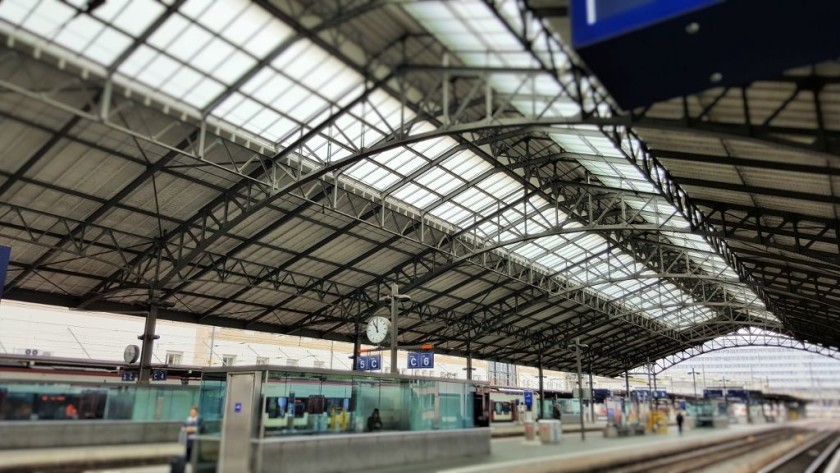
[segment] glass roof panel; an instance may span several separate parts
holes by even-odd
[[[420,209],[424,209],[433,203],[438,201],[439,197],[435,194],[412,183],[410,183],[397,190],[393,195],[394,197],[415,207]]]
[[[151,0],[138,0],[135,6],[126,1],[112,3],[104,13],[106,18],[117,18],[118,24],[112,27],[101,20],[101,13],[95,17],[79,14],[77,9],[70,5],[54,0],[7,0],[0,3],[0,18],[70,52],[105,66],[110,65],[132,42],[130,34],[137,30],[142,32],[163,10],[162,6]],[[134,15],[133,23],[125,21],[126,15]]]
[[[454,175],[447,172],[442,168],[436,167],[426,172],[416,180],[417,183],[441,195],[445,195],[464,184],[462,180]]]

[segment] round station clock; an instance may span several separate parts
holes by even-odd
[[[390,328],[390,322],[386,317],[377,316],[368,320],[366,332],[367,337],[373,344],[378,344],[385,340],[386,337]]]
[[[124,351],[124,358],[125,362],[131,364],[136,362],[139,358],[140,352],[140,348],[136,345],[128,345]]]

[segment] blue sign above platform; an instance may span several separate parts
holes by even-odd
[[[409,352],[407,360],[407,369],[430,369],[434,368],[434,352]]]
[[[570,12],[573,48],[622,109],[628,110],[718,87],[746,86],[755,81],[776,78],[787,70],[837,58],[840,54],[840,36],[837,32],[837,20],[840,16],[840,1],[832,0],[805,2],[792,2],[788,0],[572,0]]]
[[[572,37],[574,47],[578,47],[633,31],[704,7],[723,2],[723,0],[573,0],[571,9]]]
[[[357,359],[357,371],[370,371],[379,370],[381,366],[381,355],[374,355],[372,356],[359,356]]]

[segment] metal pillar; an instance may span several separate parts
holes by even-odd
[[[146,317],[143,334],[137,337],[142,341],[139,376],[136,384],[149,384],[151,376],[151,365],[154,341],[160,337],[155,334],[159,301],[155,295],[151,295],[149,302],[149,311]]]
[[[623,411],[625,423],[627,423],[627,418],[630,400],[629,383],[629,369],[625,369],[625,394],[624,409],[624,413]]]
[[[358,371],[358,358],[361,347],[361,322],[357,316],[355,323],[355,330],[354,345],[352,357],[352,371]]]
[[[653,381],[653,391],[651,392],[651,396],[654,400],[654,406],[658,408],[658,398],[655,397],[655,393],[657,389],[656,374],[654,373],[656,372],[652,373]]]
[[[589,386],[590,396],[589,400],[590,414],[590,422],[594,423],[595,419],[594,404],[594,389],[593,385],[592,362],[592,358],[590,353],[589,374]]]
[[[585,441],[585,432],[583,416],[583,395],[582,374],[581,351],[582,346],[579,341],[579,336],[575,340],[577,370],[578,384],[580,408],[580,425],[581,439]]]
[[[544,402],[545,398],[543,368],[542,357],[540,354],[539,359],[538,373],[539,375],[539,395],[540,393],[539,408],[538,419],[542,418],[544,411]]]
[[[697,400],[697,396],[696,377],[696,373],[697,375],[696,369],[692,367],[691,371],[688,373],[692,375],[694,395],[695,401]]]
[[[215,345],[215,336],[216,328],[214,325],[211,330],[210,355],[209,353],[209,356],[207,366],[212,366],[212,361],[215,353],[214,349]]]
[[[728,420],[729,418],[728,403],[728,394],[726,386],[726,378],[725,376],[721,378],[721,379],[723,386],[723,390],[722,394],[723,394],[725,410],[727,418]]]
[[[472,355],[469,347],[469,343],[468,341],[467,348],[467,354],[466,379],[468,380],[472,380],[472,373],[473,369],[472,364]]]
[[[747,398],[746,407],[747,421],[749,424],[753,424],[751,412],[751,399],[749,389],[746,390]]]
[[[393,375],[398,373],[397,360],[398,326],[397,321],[398,287],[396,283],[393,283],[391,287],[391,345],[390,349],[391,351],[391,366],[390,371]]]

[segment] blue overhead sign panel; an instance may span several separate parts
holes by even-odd
[[[407,369],[420,369],[420,353],[414,352],[409,352],[407,360]]]
[[[434,368],[434,352],[420,352],[420,362],[421,368],[426,369],[430,369]]]
[[[0,246],[0,301],[3,297],[3,292],[6,278],[8,265],[10,261],[10,256],[11,248],[4,246]]]
[[[530,409],[533,403],[533,392],[531,391],[525,391],[524,394],[524,404]]]
[[[167,379],[167,370],[157,369],[152,371],[152,381],[166,381]]]
[[[571,12],[573,46],[579,47],[620,35],[639,29],[706,7],[723,2],[723,0],[607,0],[573,0]]]
[[[570,11],[573,48],[623,110],[632,110],[676,97],[694,94],[711,88],[747,85],[755,81],[777,77],[787,70],[837,58],[840,54],[840,36],[837,32],[837,20],[840,16],[840,1],[832,0],[793,2],[789,0],[572,0]]]
[[[749,394],[747,390],[743,389],[727,389],[727,399],[736,399],[746,403],[749,399]]]
[[[359,356],[357,359],[357,371],[372,371],[379,370],[381,366],[381,355],[375,355],[373,356]]]
[[[424,352],[409,352],[407,359],[407,369],[430,369],[434,368],[434,353],[432,352],[422,351]]]
[[[129,382],[136,381],[138,377],[138,372],[136,371],[122,371],[121,374],[121,380],[124,381]]]

